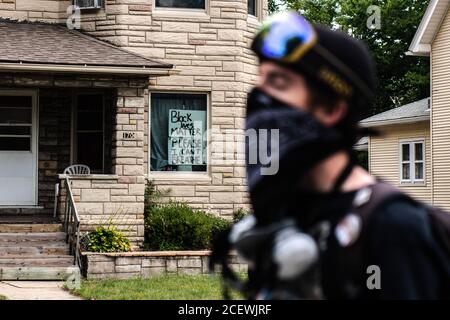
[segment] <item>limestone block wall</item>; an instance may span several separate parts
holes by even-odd
[[[67,20],[67,15],[66,11],[68,6],[72,5],[72,1],[68,0],[0,0],[0,17],[18,20],[24,20],[35,21],[37,20],[55,23],[61,23]]]
[[[115,227],[122,231],[124,235],[128,237],[136,248],[142,243],[144,235],[144,184],[136,181],[135,177],[120,176],[114,175],[91,175],[84,177],[71,177],[72,190],[77,209],[82,221],[81,230],[83,232],[91,231],[98,226],[107,226],[111,224]],[[64,213],[65,199],[67,190],[65,187],[65,175],[60,175],[62,188],[61,190],[60,201],[61,213]],[[145,181],[142,177],[139,181]]]
[[[155,7],[154,0],[106,0],[105,9],[95,11],[82,11],[81,16],[81,29],[97,38],[111,42],[128,50],[151,58],[174,64],[179,73],[168,77],[151,79],[148,94],[145,98],[146,107],[141,114],[119,113],[117,121],[124,121],[125,128],[136,126],[143,135],[135,144],[124,141],[118,143],[118,152],[123,147],[138,157],[118,157],[115,168],[118,173],[129,174],[133,172],[137,174],[143,173],[147,178],[155,181],[159,188],[172,190],[171,197],[176,200],[186,201],[192,206],[228,216],[236,209],[249,206],[245,177],[244,156],[242,152],[246,107],[246,96],[257,77],[257,62],[249,47],[255,32],[267,14],[267,0],[259,0],[258,18],[247,14],[247,0],[206,0],[207,7],[204,12],[189,10],[163,10]],[[184,176],[168,173],[149,172],[149,100],[152,92],[203,93],[208,95],[209,129],[216,133],[209,140],[209,164],[207,173]],[[0,5],[0,16],[22,19],[64,23],[67,18],[66,10],[72,1],[54,0],[1,0]],[[231,137],[236,145],[223,151],[224,139]],[[132,103],[133,99],[118,100]]]
[[[149,134],[150,128],[149,109],[145,110],[144,165],[144,172],[159,188],[172,190],[170,195],[172,199],[188,202],[192,207],[204,209],[229,217],[235,209],[249,207],[245,176],[244,156],[239,146],[243,145],[247,94],[256,79],[257,71],[257,62],[249,47],[255,32],[267,13],[267,0],[260,0],[258,17],[247,15],[247,0],[207,1],[207,10],[203,12],[162,10],[154,7],[153,0],[110,0],[102,13],[82,15],[82,28],[96,37],[109,41],[139,54],[174,64],[179,73],[169,77],[150,79],[150,99],[152,92],[183,93],[208,93],[209,129],[215,133],[209,142],[210,163],[207,174],[178,175],[174,173],[149,172]],[[235,142],[235,146],[223,151],[223,140],[231,137]]]
[[[88,279],[102,279],[115,278],[122,279],[140,277],[147,277],[171,274],[195,275],[208,274],[208,262],[210,251],[163,251],[161,252],[142,252],[120,253],[102,253],[104,254],[86,252],[82,254],[83,266],[83,275]],[[230,267],[236,272],[246,272],[248,265],[235,254],[231,254],[229,259]]]

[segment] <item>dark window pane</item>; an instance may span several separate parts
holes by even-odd
[[[78,130],[102,130],[103,128],[103,113],[101,112],[78,112],[78,116],[77,127]]]
[[[408,144],[403,144],[402,147],[402,161],[409,161],[410,159],[410,145]]]
[[[410,165],[408,164],[403,164],[402,167],[402,179],[405,180],[409,180],[410,178]]]
[[[415,160],[423,161],[423,144],[421,143],[415,143]]]
[[[76,117],[77,121],[77,158],[75,162],[89,166],[92,171],[102,172],[103,166],[103,124],[104,120],[103,105],[103,94],[85,94],[77,96],[77,113]],[[92,132],[83,132],[85,131],[94,131]]]
[[[31,151],[31,139],[28,137],[20,138],[22,137],[0,137],[0,151]]]
[[[31,127],[27,126],[1,126],[0,124],[0,135],[31,135]]]
[[[32,115],[31,109],[19,108],[0,108],[0,124],[31,124],[32,120],[31,121]]]
[[[203,94],[168,94],[154,93],[151,97],[151,171],[206,171],[206,142],[200,138],[200,148],[188,147],[181,147],[193,139],[189,136],[179,138],[184,142],[169,147],[169,125],[172,130],[176,130],[182,126],[186,128],[186,135],[190,135],[188,127],[193,126],[192,129],[199,128],[206,131],[206,126],[207,118],[206,114],[207,106],[207,95]],[[178,157],[193,151],[197,154],[202,153],[201,155],[197,156],[195,161],[202,164],[188,164],[183,165],[175,164],[174,157]],[[180,121],[174,121],[169,114],[169,110],[178,114]],[[172,155],[170,163],[169,154],[169,149]],[[189,120],[185,117],[190,113]],[[176,131],[181,134],[183,130]],[[194,140],[198,141],[197,136]]]
[[[256,0],[248,0],[248,14],[256,16]]]
[[[205,0],[156,0],[156,7],[173,8],[180,8],[199,9],[205,9]]]
[[[99,94],[85,94],[81,95],[78,95],[78,110],[81,111],[101,111],[103,107],[103,95]]]
[[[31,109],[32,105],[32,97],[30,96],[0,96],[0,108],[26,108]]]
[[[416,163],[415,166],[415,179],[419,179],[420,180],[424,179],[424,168],[423,163]]]
[[[92,170],[102,170],[103,164],[103,133],[97,133],[95,134],[91,133],[78,133],[78,150],[77,159],[78,164],[83,164],[88,166]]]

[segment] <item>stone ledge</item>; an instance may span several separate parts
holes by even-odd
[[[130,252],[103,253],[87,252],[82,252],[82,255],[87,256],[97,256],[122,257],[156,257],[169,256],[167,257],[174,256],[209,256],[212,252],[208,250],[202,250],[200,251],[152,251]]]
[[[117,179],[120,177],[117,175],[112,174],[110,175],[104,174],[100,174],[80,175],[74,175],[58,174],[58,179],[63,180],[67,177],[68,177],[72,180],[110,180]]]
[[[123,279],[137,277],[146,277],[170,274],[179,274],[194,275],[209,274],[208,259],[211,252],[207,250],[199,251],[169,251],[110,253],[104,253],[82,252],[83,269],[83,275],[88,279],[102,279],[115,278]],[[247,264],[238,257],[235,252],[231,252],[229,262],[231,268],[237,272],[245,272],[247,269]]]

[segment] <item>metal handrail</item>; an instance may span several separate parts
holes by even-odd
[[[74,256],[74,263],[81,267],[80,252],[80,222],[81,222],[75,203],[71,186],[71,181],[66,175],[65,180],[66,190],[67,188],[65,203],[64,228],[66,235],[66,243],[69,243],[70,254]]]

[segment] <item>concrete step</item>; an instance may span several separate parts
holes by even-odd
[[[40,267],[44,266],[55,267],[68,267],[74,265],[74,257],[69,255],[53,256],[41,256],[43,257],[29,256],[22,255],[16,256],[12,255],[8,257],[0,257],[0,268],[7,267]]]
[[[64,281],[68,280],[75,281],[79,281],[80,277],[80,271],[78,267],[71,265],[73,266],[61,267],[0,267],[0,281],[11,280],[57,280]]]
[[[0,246],[8,246],[12,244],[17,245],[17,244],[34,243],[34,244],[41,243],[64,242],[66,238],[66,234],[63,232],[43,232],[39,233],[0,233]]]
[[[49,224],[57,222],[61,222],[54,219],[53,215],[45,214],[29,214],[5,213],[0,212],[0,223],[3,224]]]
[[[69,245],[62,243],[53,243],[55,244],[34,245],[36,246],[30,245],[24,246],[16,245],[0,246],[0,257],[6,257],[20,255],[34,255],[38,257],[40,256],[59,255],[69,255]]]
[[[0,234],[3,233],[37,233],[62,232],[62,226],[60,223],[40,224],[18,224],[0,223]]]

